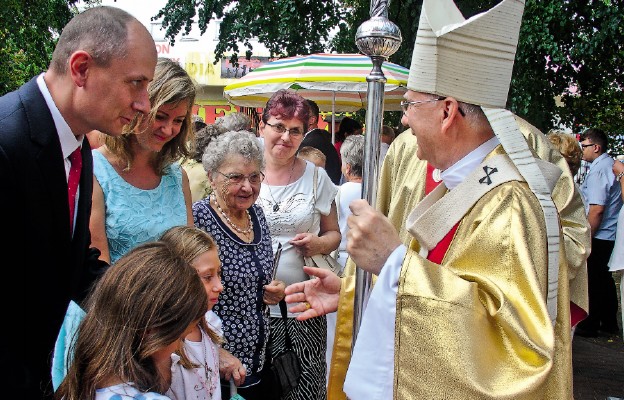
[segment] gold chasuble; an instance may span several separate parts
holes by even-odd
[[[551,147],[544,134],[524,120],[516,116],[520,130],[537,157],[557,165],[563,171],[553,191],[553,200],[559,212],[564,235],[565,258],[567,262],[570,296],[570,300],[586,312],[588,308],[586,260],[590,249],[590,233],[582,201],[566,162],[559,152]],[[399,230],[399,236],[405,245],[409,246],[412,238],[405,225],[409,214],[425,195],[425,189],[427,162],[416,158],[417,142],[409,130],[399,135],[391,145],[380,172],[378,195],[376,206],[391,222]],[[330,367],[328,394],[328,399],[333,400],[347,399],[342,389],[351,354],[355,266],[349,258],[345,272],[337,317],[338,321],[335,336],[333,355]]]
[[[388,217],[393,226],[397,229],[401,240],[407,247],[412,238],[405,226],[407,216],[424,197],[425,193],[427,166],[427,162],[419,159],[416,155],[418,146],[416,137],[412,134],[411,130],[407,130],[395,138],[384,159],[378,180],[378,192],[375,206],[381,212]]]
[[[421,203],[410,217],[409,231],[415,236],[403,262],[398,290],[395,340],[394,399],[572,399],[572,377],[568,271],[563,253],[560,259],[557,321],[553,329],[545,303],[547,288],[547,250],[541,209],[535,196],[519,176],[497,183],[496,179],[506,174],[506,169],[514,169],[512,164],[493,164],[496,155],[506,157],[500,145],[481,164],[497,171],[489,174],[480,168],[453,191],[454,197],[437,189]],[[418,253],[427,241],[432,245],[447,232],[446,226],[452,226],[458,206],[457,198],[473,190],[479,171],[484,181],[491,177],[493,188],[481,196],[463,217],[441,265],[430,262]],[[444,230],[428,222],[444,219]]]

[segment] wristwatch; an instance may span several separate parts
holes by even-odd
[[[620,172],[620,173],[616,175],[616,180],[619,181],[620,181],[623,176],[624,176],[624,171]]]

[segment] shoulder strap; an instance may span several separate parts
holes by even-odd
[[[313,210],[316,206],[317,193],[318,179],[318,167],[316,166],[314,167],[313,184],[313,200],[312,205],[313,203]],[[310,232],[311,227],[312,229],[313,221],[312,223],[306,232]]]
[[[279,303],[280,310],[285,329],[285,338],[286,350],[292,350],[292,342],[288,331],[287,318],[287,308],[286,303],[284,299],[282,299]]]
[[[313,197],[314,203],[313,203],[315,206],[317,196],[318,176],[318,167],[316,166],[314,167],[313,186]]]
[[[340,201],[341,189],[339,188],[335,199],[337,215],[337,219],[340,220]]]

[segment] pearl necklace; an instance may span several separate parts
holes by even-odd
[[[232,221],[224,210],[220,206],[215,195],[214,202],[217,209],[221,214],[229,225],[233,228],[238,232],[247,236],[253,231],[253,226],[250,213],[247,209],[245,211],[247,215],[248,222],[248,226],[245,230],[241,228]]]
[[[279,212],[280,209],[279,202],[276,201],[273,195],[271,189],[271,185],[269,181],[268,183],[268,179],[264,178],[267,180],[267,188],[269,189],[269,193],[272,199],[274,204],[272,208],[273,212]],[[291,167],[289,178],[287,183],[286,186],[290,184],[291,182],[292,177],[296,161],[297,161],[297,156],[294,157],[293,163]]]

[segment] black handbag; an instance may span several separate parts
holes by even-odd
[[[268,368],[264,368],[263,385],[265,389],[266,398],[278,400],[283,398],[295,388],[298,384],[301,373],[300,362],[297,354],[293,351],[291,338],[288,332],[286,303],[283,298],[279,303],[280,309],[285,327],[285,338],[286,350],[278,355],[271,358],[270,365]]]

